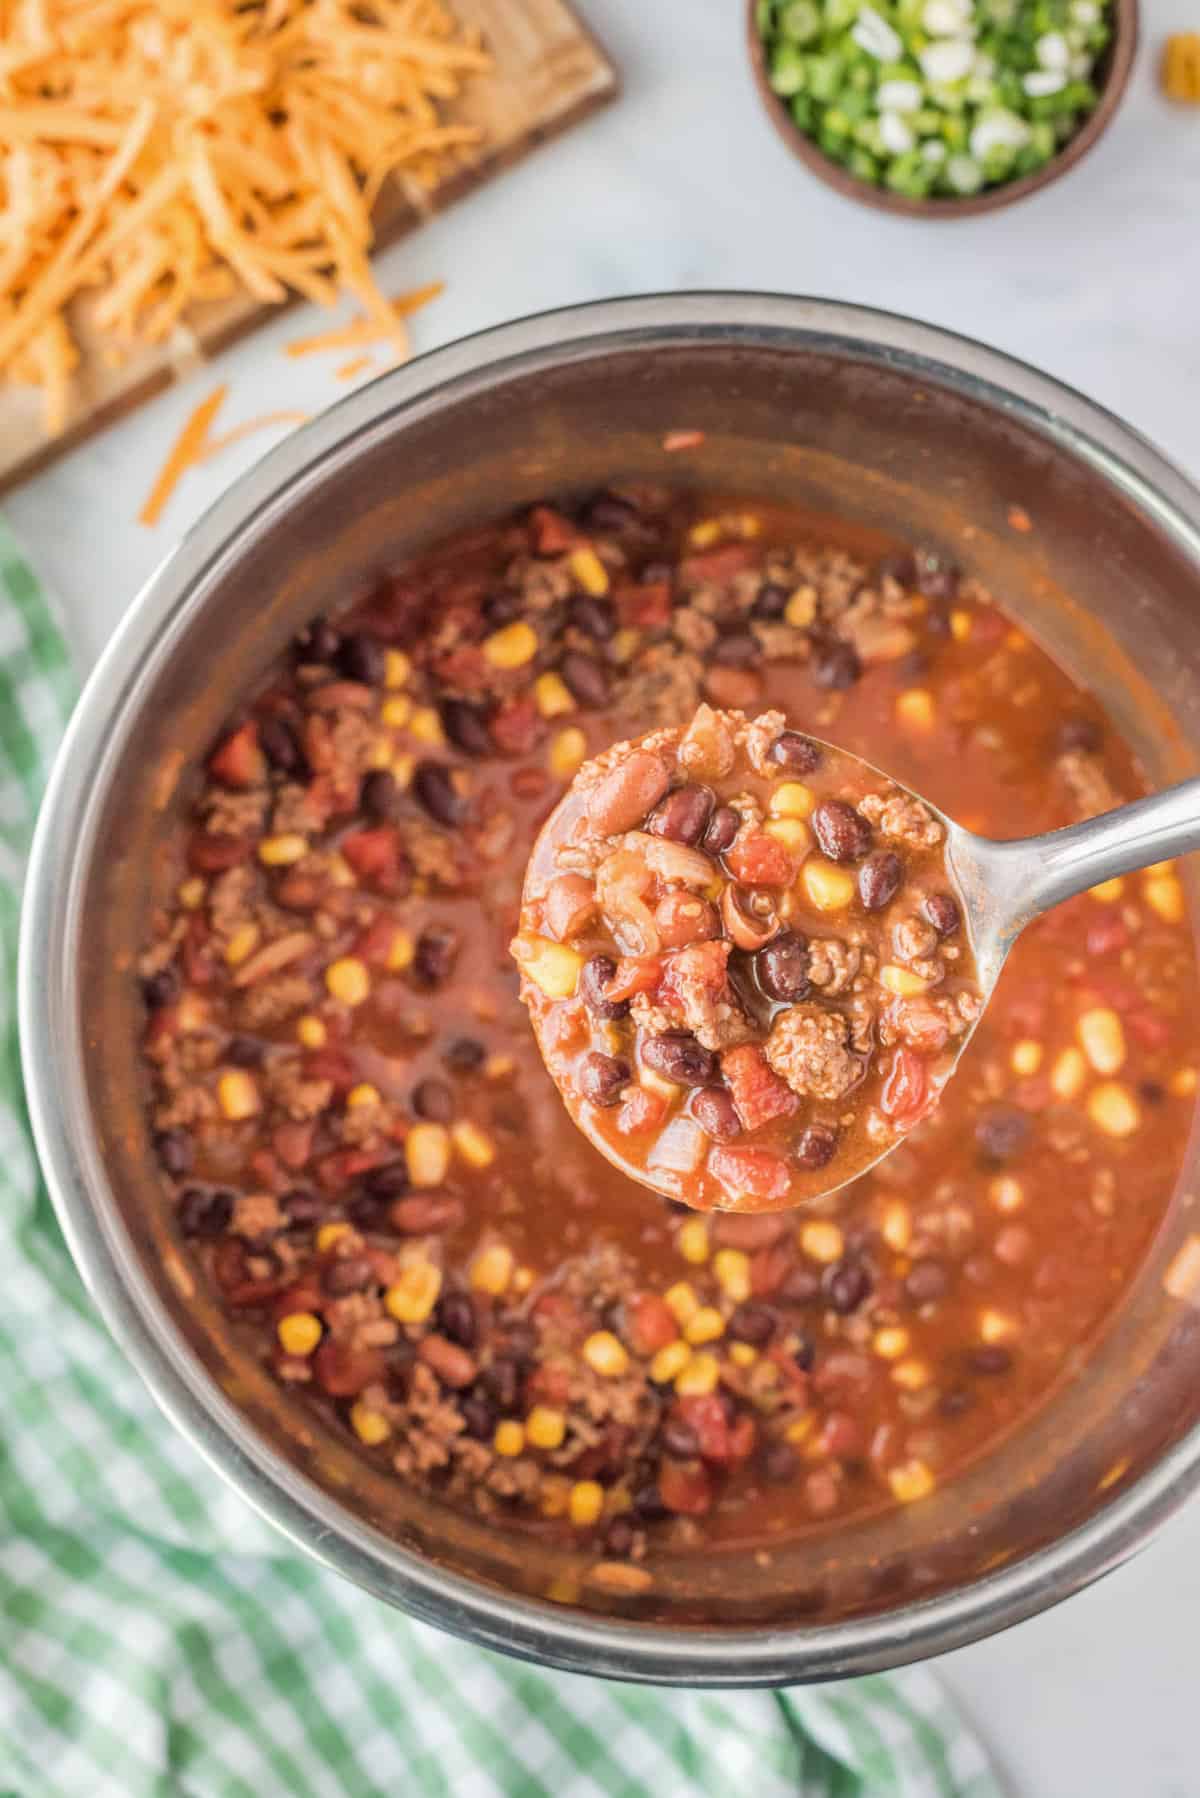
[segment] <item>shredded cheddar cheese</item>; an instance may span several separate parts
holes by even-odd
[[[41,388],[50,431],[63,429],[80,352],[80,318],[68,307],[86,297],[86,341],[108,362],[140,343],[170,342],[185,328],[192,305],[245,292],[267,305],[296,292],[326,306],[348,292],[362,308],[362,320],[331,334],[334,348],[387,341],[401,357],[407,350],[404,319],[432,290],[393,303],[380,292],[371,274],[372,209],[389,176],[424,190],[478,138],[474,129],[444,120],[442,105],[489,62],[474,34],[462,31],[441,0],[0,0],[0,378]]]
[[[186,470],[206,462],[232,445],[261,430],[275,426],[307,422],[308,414],[297,410],[279,410],[254,417],[216,437],[209,436],[209,432],[227,396],[228,388],[223,383],[194,409],[169,453],[139,515],[139,522],[148,527],[155,526]]]

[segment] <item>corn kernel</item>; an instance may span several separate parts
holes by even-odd
[[[392,756],[388,765],[395,781],[401,789],[406,789],[410,786],[416,762],[415,756],[407,752],[398,752]]]
[[[1200,32],[1177,32],[1166,38],[1160,68],[1160,83],[1165,96],[1174,103],[1200,105]]]
[[[630,627],[625,627],[616,632],[611,645],[613,659],[618,665],[625,666],[633,657],[641,644],[642,632]]]
[[[713,1258],[712,1270],[718,1284],[725,1296],[735,1303],[743,1303],[751,1296],[749,1256],[740,1249],[724,1248],[717,1251]]]
[[[612,1331],[602,1330],[591,1333],[583,1344],[581,1354],[588,1366],[597,1374],[606,1378],[620,1377],[628,1371],[629,1357],[624,1346]]]
[[[687,1219],[681,1226],[677,1236],[677,1246],[684,1259],[693,1264],[700,1265],[708,1260],[710,1251],[709,1234],[707,1223],[703,1218],[695,1217]]]
[[[258,857],[265,866],[289,866],[301,860],[309,852],[306,838],[298,833],[286,833],[263,838],[258,845]]]
[[[811,1412],[805,1412],[793,1419],[786,1427],[784,1431],[785,1440],[793,1446],[798,1446],[811,1436],[815,1425],[815,1415]]]
[[[470,1283],[474,1289],[499,1297],[508,1289],[515,1267],[515,1257],[512,1250],[504,1243],[491,1243],[482,1249],[473,1261],[470,1272]]]
[[[311,1312],[302,1311],[289,1314],[281,1318],[277,1326],[277,1336],[282,1347],[289,1356],[306,1357],[314,1351],[321,1339],[322,1333],[321,1320]]]
[[[1037,1072],[1043,1059],[1043,1044],[1033,1039],[1023,1039],[1014,1044],[1009,1061],[1013,1071],[1019,1076],[1031,1076]]]
[[[398,1277],[384,1292],[384,1304],[387,1311],[396,1321],[407,1324],[417,1324],[426,1321],[432,1313],[441,1293],[442,1273],[438,1267],[424,1258],[415,1258],[401,1267]]]
[[[823,1264],[831,1264],[841,1259],[844,1252],[844,1235],[837,1225],[827,1220],[812,1220],[801,1226],[798,1235],[799,1246],[804,1254]]]
[[[228,1121],[240,1121],[256,1115],[261,1111],[261,1100],[256,1083],[248,1072],[240,1068],[223,1072],[217,1082],[217,1101],[222,1114]]]
[[[1104,904],[1111,904],[1119,900],[1125,890],[1125,880],[1121,877],[1114,877],[1106,881],[1099,883],[1090,890],[1090,897]]]
[[[472,1167],[481,1170],[491,1165],[495,1158],[496,1150],[492,1139],[477,1125],[469,1120],[460,1120],[451,1126],[451,1140],[459,1155]]]
[[[794,781],[785,781],[773,789],[770,795],[768,805],[769,812],[774,816],[801,819],[806,819],[812,811],[815,803],[815,797],[811,789],[802,783]]]
[[[385,736],[377,736],[368,747],[367,756],[367,764],[370,769],[384,771],[390,769],[393,752],[392,745]]]
[[[569,1522],[578,1527],[587,1527],[596,1523],[602,1514],[604,1502],[603,1488],[594,1479],[575,1482],[571,1489],[568,1506]]]
[[[563,715],[575,710],[575,699],[559,674],[552,672],[540,674],[534,684],[535,703],[540,714],[545,719]]]
[[[904,998],[918,996],[928,990],[929,982],[908,969],[896,964],[886,964],[881,969],[879,975],[880,983],[890,992]]]
[[[693,1287],[686,1280],[673,1284],[664,1294],[664,1301],[681,1326],[685,1325],[699,1308],[700,1302]]]
[[[323,1047],[327,1040],[327,1031],[324,1022],[315,1014],[306,1014],[296,1021],[296,1036],[302,1046],[309,1049],[317,1049]]]
[[[445,735],[439,714],[434,707],[425,706],[414,709],[408,721],[408,732],[419,741],[430,746],[441,746],[445,741]]]
[[[806,862],[801,874],[801,885],[810,904],[819,911],[833,911],[845,909],[851,902],[855,893],[855,879],[847,870],[820,858],[813,857]]]
[[[357,885],[357,880],[353,870],[341,855],[335,853],[330,858],[328,866],[329,878],[334,885],[343,888],[349,888]]]
[[[1157,915],[1166,922],[1177,923],[1182,920],[1185,908],[1183,890],[1179,880],[1173,876],[1163,876],[1146,880],[1143,889],[1146,902]]]
[[[384,656],[384,687],[390,690],[398,690],[406,685],[411,673],[411,662],[409,657],[401,651],[393,647],[387,647]]]
[[[972,622],[970,613],[964,610],[956,608],[950,613],[950,627],[952,636],[956,642],[964,642],[968,640],[971,634]]]
[[[676,1340],[656,1352],[649,1364],[649,1374],[652,1381],[660,1385],[672,1382],[682,1371],[691,1359],[692,1351],[689,1345],[682,1340]]]
[[[439,1123],[422,1121],[413,1125],[404,1142],[408,1174],[413,1185],[422,1188],[436,1187],[442,1184],[448,1171],[450,1156],[450,1138],[445,1126]]]
[[[695,1348],[707,1343],[718,1340],[725,1332],[725,1321],[719,1310],[710,1306],[703,1306],[692,1316],[684,1327],[684,1339]]]
[[[532,660],[538,651],[538,637],[532,626],[525,620],[519,619],[486,637],[481,646],[484,659],[493,667],[503,671],[511,671],[524,666]]]
[[[911,1459],[890,1470],[888,1477],[890,1489],[898,1502],[907,1504],[928,1496],[934,1489],[936,1483],[933,1474],[925,1463],[916,1459]]]
[[[181,996],[176,1007],[176,1021],[181,1034],[190,1034],[198,1032],[207,1027],[209,1016],[208,1004],[197,992],[185,991]]]
[[[781,843],[790,851],[798,855],[810,846],[811,838],[808,827],[801,819],[792,817],[776,817],[768,820],[763,827],[765,833]]]
[[[881,1233],[884,1240],[891,1249],[898,1254],[904,1253],[909,1246],[911,1239],[911,1215],[908,1207],[903,1201],[895,1200],[888,1203],[884,1209],[881,1222]]]
[[[325,980],[328,991],[339,1002],[351,1007],[356,1007],[364,1002],[369,995],[371,984],[369,972],[365,964],[356,957],[343,957],[330,964],[326,970]]]
[[[724,530],[724,520],[715,517],[699,521],[690,528],[688,535],[689,546],[695,549],[702,550],[712,547],[720,540]]]
[[[897,1359],[905,1353],[909,1345],[909,1332],[904,1328],[893,1326],[879,1328],[875,1333],[872,1345],[876,1354],[884,1359],[891,1360]]]
[[[346,1097],[346,1104],[349,1109],[360,1109],[376,1105],[382,1101],[378,1088],[368,1082],[360,1082],[350,1089]]]
[[[564,1442],[566,1430],[566,1414],[560,1409],[546,1405],[535,1405],[530,1411],[525,1422],[526,1439],[535,1447],[548,1451],[556,1449]]]
[[[337,1243],[350,1233],[351,1225],[344,1221],[331,1221],[320,1226],[316,1235],[315,1242],[318,1253],[325,1254],[333,1250]]]
[[[235,966],[244,961],[254,949],[259,941],[260,933],[258,925],[252,921],[247,921],[233,931],[226,944],[224,952],[224,959],[228,965]]]
[[[897,697],[895,711],[899,721],[910,728],[925,731],[931,729],[934,721],[934,704],[931,693],[925,689],[914,688],[905,690]]]
[[[720,1367],[716,1357],[705,1350],[692,1355],[688,1363],[676,1377],[674,1383],[674,1389],[680,1397],[706,1396],[715,1391],[719,1381]]]
[[[893,1382],[904,1391],[918,1391],[929,1385],[931,1378],[931,1370],[925,1362],[910,1358],[899,1362],[892,1368],[891,1377]]]
[[[506,1457],[517,1457],[523,1452],[525,1445],[525,1428],[518,1420],[506,1419],[498,1423],[494,1432],[493,1445],[496,1453]]]
[[[657,1094],[669,1102],[675,1098],[681,1090],[679,1086],[655,1069],[643,1066],[638,1070],[638,1084],[647,1090]]]
[[[366,1405],[361,1399],[351,1407],[350,1420],[353,1428],[361,1441],[368,1446],[377,1446],[387,1439],[391,1432],[391,1425],[386,1416]]]
[[[1174,873],[1176,869],[1176,863],[1174,859],[1166,859],[1149,865],[1142,872],[1144,878],[1154,878]]]
[[[483,1070],[485,1078],[489,1080],[499,1080],[505,1078],[513,1072],[515,1067],[514,1057],[504,1054],[495,1053],[487,1057]]]
[[[787,624],[796,629],[806,629],[815,619],[817,598],[816,590],[810,586],[801,586],[794,591],[789,598],[784,611],[784,617]]]
[[[1050,1075],[1051,1088],[1057,1098],[1069,1100],[1077,1096],[1085,1083],[1087,1071],[1083,1054],[1074,1046],[1063,1050],[1056,1059]]]
[[[1077,1035],[1087,1059],[1096,1072],[1106,1075],[1116,1073],[1125,1062],[1126,1048],[1123,1027],[1117,1012],[1108,1007],[1095,1007],[1081,1014],[1077,1022]]]
[[[177,897],[182,907],[187,910],[198,910],[203,903],[206,890],[204,881],[199,877],[193,876],[181,883],[177,891]]]
[[[522,933],[512,943],[512,953],[527,978],[549,999],[564,999],[574,995],[583,959],[576,951],[547,937]]]
[[[526,1264],[517,1267],[512,1277],[511,1288],[516,1294],[524,1294],[531,1290],[537,1277],[534,1269]]]
[[[980,1338],[985,1344],[994,1345],[1009,1339],[1015,1332],[1016,1326],[1012,1318],[991,1308],[987,1308],[980,1314],[979,1329]]]
[[[755,1364],[758,1358],[758,1351],[753,1345],[742,1342],[735,1342],[729,1345],[728,1354],[731,1361],[734,1365],[742,1369],[747,1369]]]
[[[1095,1088],[1088,1097],[1087,1107],[1090,1118],[1097,1128],[1110,1137],[1123,1138],[1136,1131],[1140,1123],[1140,1111],[1132,1095],[1126,1087],[1116,1082],[1106,1082]]]
[[[381,707],[380,717],[383,725],[390,729],[403,729],[408,725],[413,715],[413,706],[410,698],[405,695],[395,695],[385,699]]]
[[[568,781],[573,777],[587,756],[587,741],[583,730],[576,726],[569,726],[556,733],[550,745],[548,753],[548,764],[550,771],[557,779]]]
[[[543,1476],[539,1490],[538,1502],[541,1515],[547,1518],[556,1518],[564,1516],[567,1512],[571,1483],[564,1475],[547,1474]]]
[[[1197,1070],[1193,1067],[1186,1067],[1178,1070],[1168,1080],[1168,1090],[1173,1097],[1190,1097],[1196,1093],[1198,1084]]]
[[[1011,1176],[998,1176],[990,1182],[988,1191],[990,1201],[996,1209],[1006,1214],[1016,1211],[1024,1204],[1024,1190],[1020,1182]]]
[[[568,558],[568,567],[573,577],[591,597],[601,597],[609,591],[609,578],[606,568],[594,549],[589,546],[584,546],[572,552]]]

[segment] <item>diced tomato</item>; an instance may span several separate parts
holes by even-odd
[[[393,947],[399,928],[394,920],[381,914],[372,920],[354,941],[351,952],[354,956],[375,967],[386,966],[389,955]]]
[[[250,856],[253,846],[251,841],[224,833],[196,831],[188,838],[187,861],[191,871],[204,875],[223,872],[243,862]]]
[[[663,978],[664,964],[662,958],[657,956],[622,957],[618,962],[615,974],[603,991],[606,1002],[617,1003],[641,992],[653,992]]]
[[[394,894],[404,886],[404,862],[398,833],[393,825],[382,825],[374,828],[353,832],[342,838],[340,849],[345,859],[361,879],[368,880],[382,893]]]
[[[664,1007],[684,1012],[680,987],[685,985],[697,1005],[707,996],[715,1002],[726,994],[728,987],[727,966],[731,945],[723,940],[695,943],[668,955],[664,961],[659,997]],[[611,996],[611,985],[606,991],[606,996]]]
[[[256,1190],[267,1192],[279,1191],[283,1183],[281,1169],[274,1153],[266,1147],[259,1147],[252,1152],[248,1159],[248,1167]]]
[[[494,712],[487,723],[490,733],[500,752],[515,755],[528,754],[537,742],[544,726],[533,699],[526,696],[509,700]]]
[[[310,1155],[315,1127],[315,1120],[302,1121],[289,1119],[276,1127],[272,1134],[272,1144],[276,1157],[286,1168],[296,1171],[304,1167]]]
[[[668,1458],[663,1461],[658,1478],[659,1493],[664,1507],[676,1514],[698,1516],[706,1514],[712,1506],[713,1496],[710,1476],[701,1462],[681,1462]]]
[[[799,1099],[786,1084],[769,1066],[761,1049],[753,1044],[744,1044],[725,1051],[721,1057],[721,1068],[743,1128],[748,1131],[759,1129],[775,1119],[793,1115],[799,1104]]]
[[[911,1050],[901,1047],[896,1049],[882,1089],[880,1102],[881,1110],[902,1130],[909,1130],[932,1109],[935,1098],[930,1091],[926,1064]]]
[[[306,1052],[302,1063],[304,1079],[315,1081],[330,1081],[337,1094],[344,1094],[354,1085],[358,1077],[355,1064],[348,1053],[335,1047],[328,1046]]]
[[[819,1438],[820,1447],[827,1454],[835,1458],[856,1457],[862,1452],[863,1442],[862,1428],[855,1418],[844,1412],[832,1412],[827,1416]]]
[[[313,1361],[317,1382],[327,1394],[337,1397],[357,1396],[365,1387],[383,1379],[384,1361],[381,1351],[372,1348],[352,1349],[349,1344],[327,1337],[317,1348]]]
[[[781,1203],[791,1190],[791,1172],[786,1162],[779,1156],[762,1149],[715,1146],[709,1153],[707,1169],[732,1198],[752,1199],[764,1203]]]
[[[689,1397],[678,1400],[674,1408],[676,1414],[694,1430],[698,1440],[701,1458],[712,1463],[726,1465],[746,1459],[753,1450],[756,1434],[753,1418],[740,1414],[731,1424],[723,1399],[715,1393],[710,1395]]]
[[[655,1294],[643,1293],[634,1296],[627,1304],[625,1313],[627,1341],[637,1354],[648,1357],[675,1340],[679,1332],[677,1320],[663,1299]]]
[[[895,1032],[920,1055],[935,1055],[944,1048],[949,1038],[949,1025],[933,1001],[926,997],[919,996],[907,999],[896,997],[889,1000],[884,1010],[884,1016]]]
[[[552,1404],[562,1404],[567,1402],[570,1393],[571,1375],[567,1366],[561,1363],[552,1362],[538,1365],[529,1375],[525,1384],[525,1396],[528,1403],[541,1402]]]
[[[790,1248],[785,1244],[780,1243],[773,1246],[760,1249],[752,1254],[750,1265],[750,1284],[752,1294],[757,1297],[767,1296],[779,1290],[793,1265],[793,1256]]]
[[[319,713],[310,712],[305,720],[303,734],[303,747],[308,767],[314,774],[327,773],[334,765],[335,755],[331,729],[328,720]]]
[[[1086,951],[1089,957],[1095,958],[1120,951],[1128,946],[1130,940],[1128,930],[1120,914],[1109,910],[1106,914],[1094,920],[1088,927],[1085,940]]]
[[[783,843],[761,831],[751,831],[740,837],[726,853],[725,860],[736,880],[750,886],[784,887],[791,885],[796,873],[796,859]]]
[[[616,1128],[622,1135],[636,1135],[657,1127],[666,1116],[667,1100],[660,1094],[635,1085],[621,1105],[616,1117]]]
[[[208,770],[213,779],[225,786],[237,790],[244,790],[261,782],[264,776],[264,759],[258,745],[257,725],[251,720],[225,738],[209,756]]]
[[[296,1312],[321,1312],[327,1299],[314,1275],[304,1277],[283,1288],[275,1297],[272,1304],[272,1316],[275,1321]]]
[[[480,648],[473,643],[462,644],[433,662],[432,668],[441,684],[461,693],[472,694],[481,692],[488,683],[489,667]]]
[[[721,583],[729,581],[753,564],[756,552],[750,544],[737,542],[685,558],[680,565],[680,573],[683,580],[690,584],[709,582]]]
[[[565,552],[576,546],[580,540],[577,530],[564,515],[549,506],[540,505],[532,508],[529,517],[529,525],[533,549],[537,555],[551,556]]]
[[[625,628],[651,632],[665,628],[670,620],[672,609],[671,586],[665,581],[637,584],[624,584],[616,589],[614,597],[620,623]]]
[[[1170,1027],[1168,1021],[1159,1013],[1149,1010],[1142,1010],[1128,1013],[1124,1021],[1130,1033],[1142,1046],[1152,1050],[1166,1048],[1170,1037]]]
[[[319,1184],[328,1191],[335,1192],[346,1187],[358,1176],[379,1167],[389,1159],[389,1152],[383,1149],[375,1150],[348,1148],[333,1152],[322,1159],[316,1167],[316,1176]]]

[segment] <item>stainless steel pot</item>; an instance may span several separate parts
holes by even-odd
[[[453,345],[359,391],[286,442],[218,502],[144,589],[84,693],[53,777],[36,837],[24,921],[19,992],[25,1068],[37,1140],[61,1223],[98,1306],[167,1414],[236,1488],[308,1553],[412,1614],[487,1645],[568,1668],[644,1680],[730,1685],[807,1680],[880,1668],[962,1644],[1050,1605],[1129,1555],[1200,1479],[1200,1331],[1193,1306],[1164,1292],[1163,1273],[1191,1228],[1194,1140],[1158,1240],[1105,1333],[1021,1430],[929,1500],[775,1550],[768,1562],[744,1553],[658,1559],[650,1596],[626,1600],[588,1585],[585,1562],[572,1552],[522,1544],[447,1512],[371,1470],[278,1391],[200,1290],[169,1229],[147,1145],[136,1052],[140,1023],[129,958],[143,927],[159,836],[175,799],[169,770],[210,740],[226,712],[306,617],[433,539],[545,493],[629,476],[667,478],[806,506],[944,545],[970,563],[1070,670],[1099,689],[1159,782],[1194,771],[1200,746],[1200,494],[1132,431],[1059,384],[970,342],[892,316],[819,302],[739,294],[623,300],[526,320]],[[663,452],[665,431],[703,430],[704,445],[683,457]],[[1032,535],[1013,528],[1014,506],[1033,519]]]

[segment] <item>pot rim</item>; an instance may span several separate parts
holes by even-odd
[[[118,1216],[87,1114],[77,1022],[77,979],[66,951],[78,924],[87,868],[63,846],[86,842],[111,759],[187,618],[248,541],[320,479],[328,460],[358,454],[368,441],[468,389],[619,349],[674,342],[772,346],[830,353],[901,370],[1002,412],[1090,468],[1169,536],[1200,571],[1200,492],[1137,432],[1076,392],[1023,363],[959,335],[893,314],[831,301],[754,293],[700,292],[610,299],[537,314],[452,342],[352,393],[272,450],[208,509],[141,588],[84,688],[51,773],[31,852],[19,943],[18,1016],[29,1111],[44,1176],[73,1257],[106,1324],[172,1422],[248,1502],[308,1555],[412,1615],[478,1644],[566,1670],[644,1682],[729,1687],[791,1683],[877,1671],[965,1645],[1048,1607],[1129,1558],[1200,1483],[1200,1424],[1084,1524],[967,1586],[880,1613],[829,1624],[728,1630],[623,1622],[508,1593],[428,1561],[364,1522],[272,1450],[211,1380],[144,1276]]]

